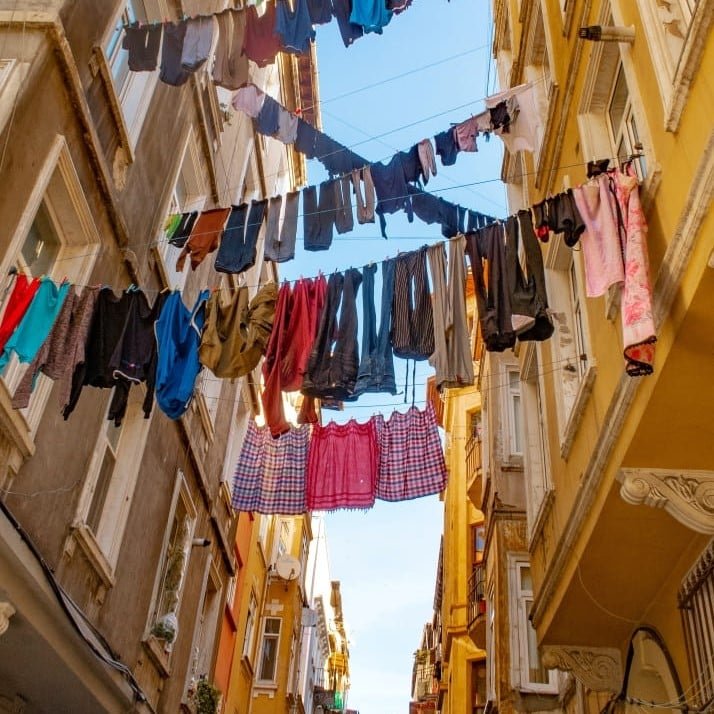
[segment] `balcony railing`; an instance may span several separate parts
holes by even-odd
[[[468,624],[469,628],[480,618],[485,617],[486,609],[485,584],[485,574],[483,566],[474,566],[468,581]]]
[[[480,439],[472,433],[467,440],[466,445],[467,480],[471,480],[476,476],[481,464],[481,444]]]

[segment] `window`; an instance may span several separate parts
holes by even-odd
[[[75,284],[82,285],[88,283],[100,246],[100,238],[64,138],[58,135],[38,171],[36,182],[26,200],[26,206],[17,224],[8,228],[10,240],[0,266],[0,273],[7,275],[11,267],[34,277],[46,275],[58,283],[64,278]],[[44,375],[39,375],[28,408],[21,411],[29,432],[34,433],[38,427],[54,383]],[[8,392],[13,395],[27,367],[13,355],[2,377]],[[0,313],[4,310],[0,296]]]
[[[538,351],[534,342],[527,345],[523,365],[523,391],[526,447],[525,452],[525,462],[527,514],[529,537],[533,534],[547,494],[551,489],[547,456],[547,421],[539,371]]]
[[[242,656],[252,662],[253,643],[256,619],[257,605],[255,594],[251,591],[249,599],[248,609],[246,619],[246,624],[243,642],[243,647]]]
[[[124,26],[137,21],[147,21],[147,14],[142,0],[127,0],[110,31],[104,45],[104,53],[116,96],[119,102],[132,151],[136,145],[158,77],[158,70],[151,72],[133,72],[128,69],[128,51],[122,48],[124,36]]]
[[[678,605],[681,613],[692,682],[701,682],[699,689],[695,694],[694,705],[701,711],[707,711],[714,702],[714,620],[711,615],[714,610],[714,541],[713,539],[685,578],[678,594]]]
[[[294,630],[291,640],[289,674],[287,684],[287,694],[293,694],[297,692],[298,660],[298,650],[299,638],[298,633]]]
[[[175,499],[174,510],[164,548],[164,554],[158,591],[152,619],[151,634],[165,640],[168,649],[174,644],[178,633],[178,615],[191,553],[191,547],[196,521],[196,511],[189,494],[183,474],[179,472],[179,488]]]
[[[190,669],[187,675],[186,687],[187,690],[192,679],[209,678],[211,670],[211,663],[218,618],[221,611],[220,605],[221,599],[219,595],[221,585],[219,572],[214,563],[210,561],[204,588],[203,602],[199,618],[196,623],[194,634],[193,655]]]
[[[279,534],[276,547],[275,560],[276,561],[282,556],[289,552],[292,531],[290,522],[286,519],[279,519]]]
[[[525,559],[511,557],[509,565],[509,581],[512,621],[515,625],[512,629],[511,658],[512,684],[523,691],[553,693],[557,692],[557,678],[555,670],[547,670],[542,666],[538,652],[536,632],[530,621],[528,616],[533,603],[533,587],[529,562]]]
[[[509,369],[506,371],[507,379],[507,412],[509,435],[508,442],[510,456],[518,456],[522,454],[522,422],[520,380],[518,369]]]
[[[554,386],[556,394],[556,408],[561,440],[561,455],[566,458],[578,427],[585,403],[591,391],[595,374],[595,362],[590,353],[588,318],[584,297],[582,253],[566,248],[560,236],[554,236],[546,258],[546,276],[553,305],[559,307],[553,314],[555,333],[551,341]],[[538,461],[536,448],[533,455],[534,463]],[[536,391],[533,396],[539,399]]]
[[[619,43],[601,42],[594,45],[578,113],[578,125],[584,159],[588,161],[616,157],[622,159],[648,150],[652,145],[643,114],[639,113],[643,104],[634,81],[635,75],[632,60],[626,52],[621,53]],[[605,2],[597,24],[608,25],[627,24],[615,22],[609,11],[609,4]],[[642,181],[648,175],[646,159],[642,157],[635,161],[634,167]],[[643,146],[642,150],[637,148],[639,143]]]
[[[483,562],[483,555],[485,548],[485,527],[482,523],[471,527],[472,539],[472,563],[477,564]]]
[[[201,166],[200,154],[194,134],[191,132],[183,148],[180,165],[165,212],[167,218],[172,215],[183,212],[200,211],[204,206],[206,199],[206,187],[205,173]],[[183,272],[177,272],[175,266],[182,249],[169,243],[166,233],[163,229],[156,241],[157,246],[156,251],[159,261],[160,272],[166,286],[172,289],[183,289],[188,273],[188,260]]]
[[[259,521],[258,542],[264,555],[267,555],[267,544],[268,528],[270,516],[263,514],[258,514]]]
[[[304,585],[305,580],[309,550],[309,540],[306,532],[303,529],[301,537],[301,549],[300,553],[301,575],[302,575],[301,580]]]
[[[275,682],[276,676],[281,624],[282,622],[281,618],[267,617],[264,620],[261,649],[258,667],[258,680],[264,682]]]
[[[82,545],[91,549],[90,562],[101,569],[104,577],[111,578],[118,558],[132,502],[144,448],[151,421],[144,419],[142,403],[144,390],[135,386],[130,392],[127,410],[121,426],[117,427],[112,420],[106,419],[102,421],[75,518],[75,533],[82,541]]]
[[[227,453],[224,462],[224,468],[221,481],[226,484],[229,494],[232,494],[233,482],[233,477],[238,460],[243,444],[248,425],[249,412],[246,406],[243,395],[243,388],[236,391],[234,406],[234,411],[230,427],[227,445]]]
[[[486,681],[487,699],[492,702],[496,702],[496,658],[495,623],[495,592],[494,583],[489,584],[487,598],[487,620],[486,641],[487,663],[487,676]]]

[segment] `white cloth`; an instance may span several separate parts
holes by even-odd
[[[265,94],[254,85],[250,84],[237,90],[232,101],[233,107],[237,110],[242,111],[252,118],[256,118],[263,105],[265,98]]]
[[[531,83],[525,83],[498,93],[487,98],[484,103],[488,109],[493,108],[501,102],[513,99],[517,101],[519,110],[516,117],[510,123],[508,132],[504,133],[500,129],[495,132],[503,141],[510,153],[514,154],[520,150],[534,152],[539,140],[546,111],[545,103],[541,99],[537,88]]]

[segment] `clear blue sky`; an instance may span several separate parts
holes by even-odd
[[[489,72],[491,34],[490,1],[471,0],[414,0],[412,7],[392,20],[382,36],[368,35],[346,50],[335,22],[318,28],[317,40],[323,131],[347,146],[396,130],[387,136],[355,146],[354,150],[371,161],[384,159],[484,109],[482,99],[494,89],[494,68]],[[363,714],[406,714],[410,697],[412,654],[419,644],[423,624],[431,618],[438,550],[443,518],[442,504],[436,496],[403,503],[380,503],[368,513],[344,512],[329,515],[326,520],[332,577],[341,581],[345,618],[351,633],[351,689],[347,705]],[[335,238],[331,251],[310,254],[302,251],[299,232],[296,260],[280,266],[281,277],[291,278],[363,265],[441,239],[439,226],[408,222],[402,213],[387,217],[389,241],[380,238],[378,223],[359,227],[352,233]],[[460,154],[455,166],[444,168],[438,161],[438,177],[430,179],[427,189],[447,189],[437,195],[487,214],[505,216],[505,194],[499,178],[502,153],[501,141],[495,138],[488,143],[480,139],[477,154]],[[344,412],[323,414],[339,421],[368,419],[374,412],[405,408],[403,395],[371,395],[345,406]],[[417,401],[423,405],[426,378],[432,371],[424,361],[417,365]],[[327,177],[320,163],[309,162],[309,183],[316,183]],[[407,72],[411,74],[340,99],[335,97]],[[404,362],[396,360],[397,373],[403,389]],[[475,182],[485,182],[465,189],[453,187]]]

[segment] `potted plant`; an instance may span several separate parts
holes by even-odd
[[[214,686],[203,676],[197,683],[195,696],[196,706],[196,714],[217,714],[220,702],[221,694],[220,690]]]

